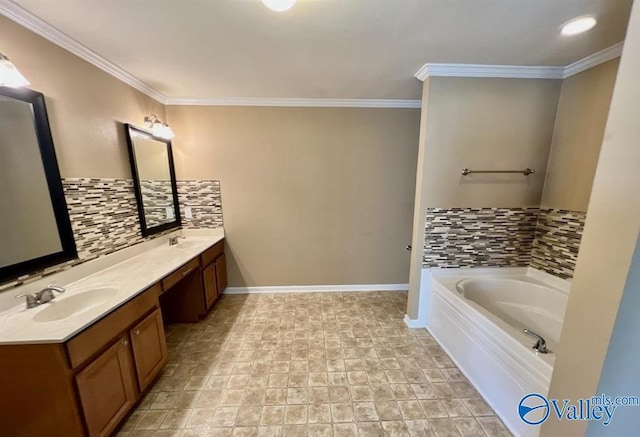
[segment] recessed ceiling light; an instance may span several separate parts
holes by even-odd
[[[591,29],[596,25],[597,21],[594,17],[590,16],[586,16],[573,19],[569,21],[562,26],[561,31],[562,35],[567,36],[571,36],[579,34],[587,31]]]
[[[270,9],[278,12],[282,12],[287,10],[291,8],[295,4],[297,0],[262,0],[263,4]]]

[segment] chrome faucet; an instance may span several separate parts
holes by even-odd
[[[536,351],[542,354],[546,354],[550,352],[551,352],[547,347],[545,339],[541,336],[534,332],[526,328],[522,330],[525,334],[537,339],[537,341],[533,347],[532,348]]]
[[[170,236],[169,239],[169,244],[170,246],[179,244],[178,243],[178,239],[185,239],[187,238],[181,235],[176,235],[174,236]]]
[[[26,293],[20,294],[14,297],[19,298],[26,297],[26,305],[27,309],[33,308],[48,302],[56,298],[53,292],[63,293],[66,291],[64,287],[54,285],[53,281],[43,289],[34,294],[34,295]]]

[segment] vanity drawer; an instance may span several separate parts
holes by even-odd
[[[205,267],[213,262],[218,256],[224,252],[224,240],[222,240],[201,254],[201,266]]]
[[[166,291],[181,280],[190,273],[200,267],[199,258],[195,258],[190,261],[172,273],[162,280],[162,287],[163,291]]]
[[[66,347],[70,363],[72,368],[77,368],[98,352],[118,335],[153,309],[159,306],[158,297],[160,290],[159,282],[132,300],[100,320],[74,337],[66,343]]]

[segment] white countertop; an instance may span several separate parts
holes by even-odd
[[[146,247],[141,247],[129,252],[130,257],[122,259],[126,254],[109,255],[103,258],[111,258],[112,265],[105,267],[109,260],[98,260],[79,265],[77,272],[85,275],[72,282],[63,283],[62,278],[71,279],[76,268],[69,269],[69,273],[59,275],[57,284],[66,287],[65,294],[56,294],[56,300],[28,310],[24,300],[15,301],[15,305],[0,312],[0,344],[60,343],[65,341],[133,298],[175,270],[224,238],[224,231],[207,233],[185,232],[187,240],[179,240],[179,245],[169,246],[166,237],[161,237],[146,243]],[[84,292],[99,289],[94,293],[100,293],[103,288],[115,289],[116,293],[105,302],[94,305],[80,312],[60,320],[41,322],[33,319],[35,315],[51,306]],[[34,284],[23,285],[18,291],[12,293],[14,296],[20,292],[34,293],[42,288],[42,282],[53,281],[55,274]],[[93,262],[95,270],[91,272]]]

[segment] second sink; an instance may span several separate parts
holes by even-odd
[[[65,319],[104,304],[113,298],[118,292],[117,288],[107,287],[101,287],[56,299],[45,305],[47,306],[39,311],[33,316],[34,321],[41,322],[50,322]]]

